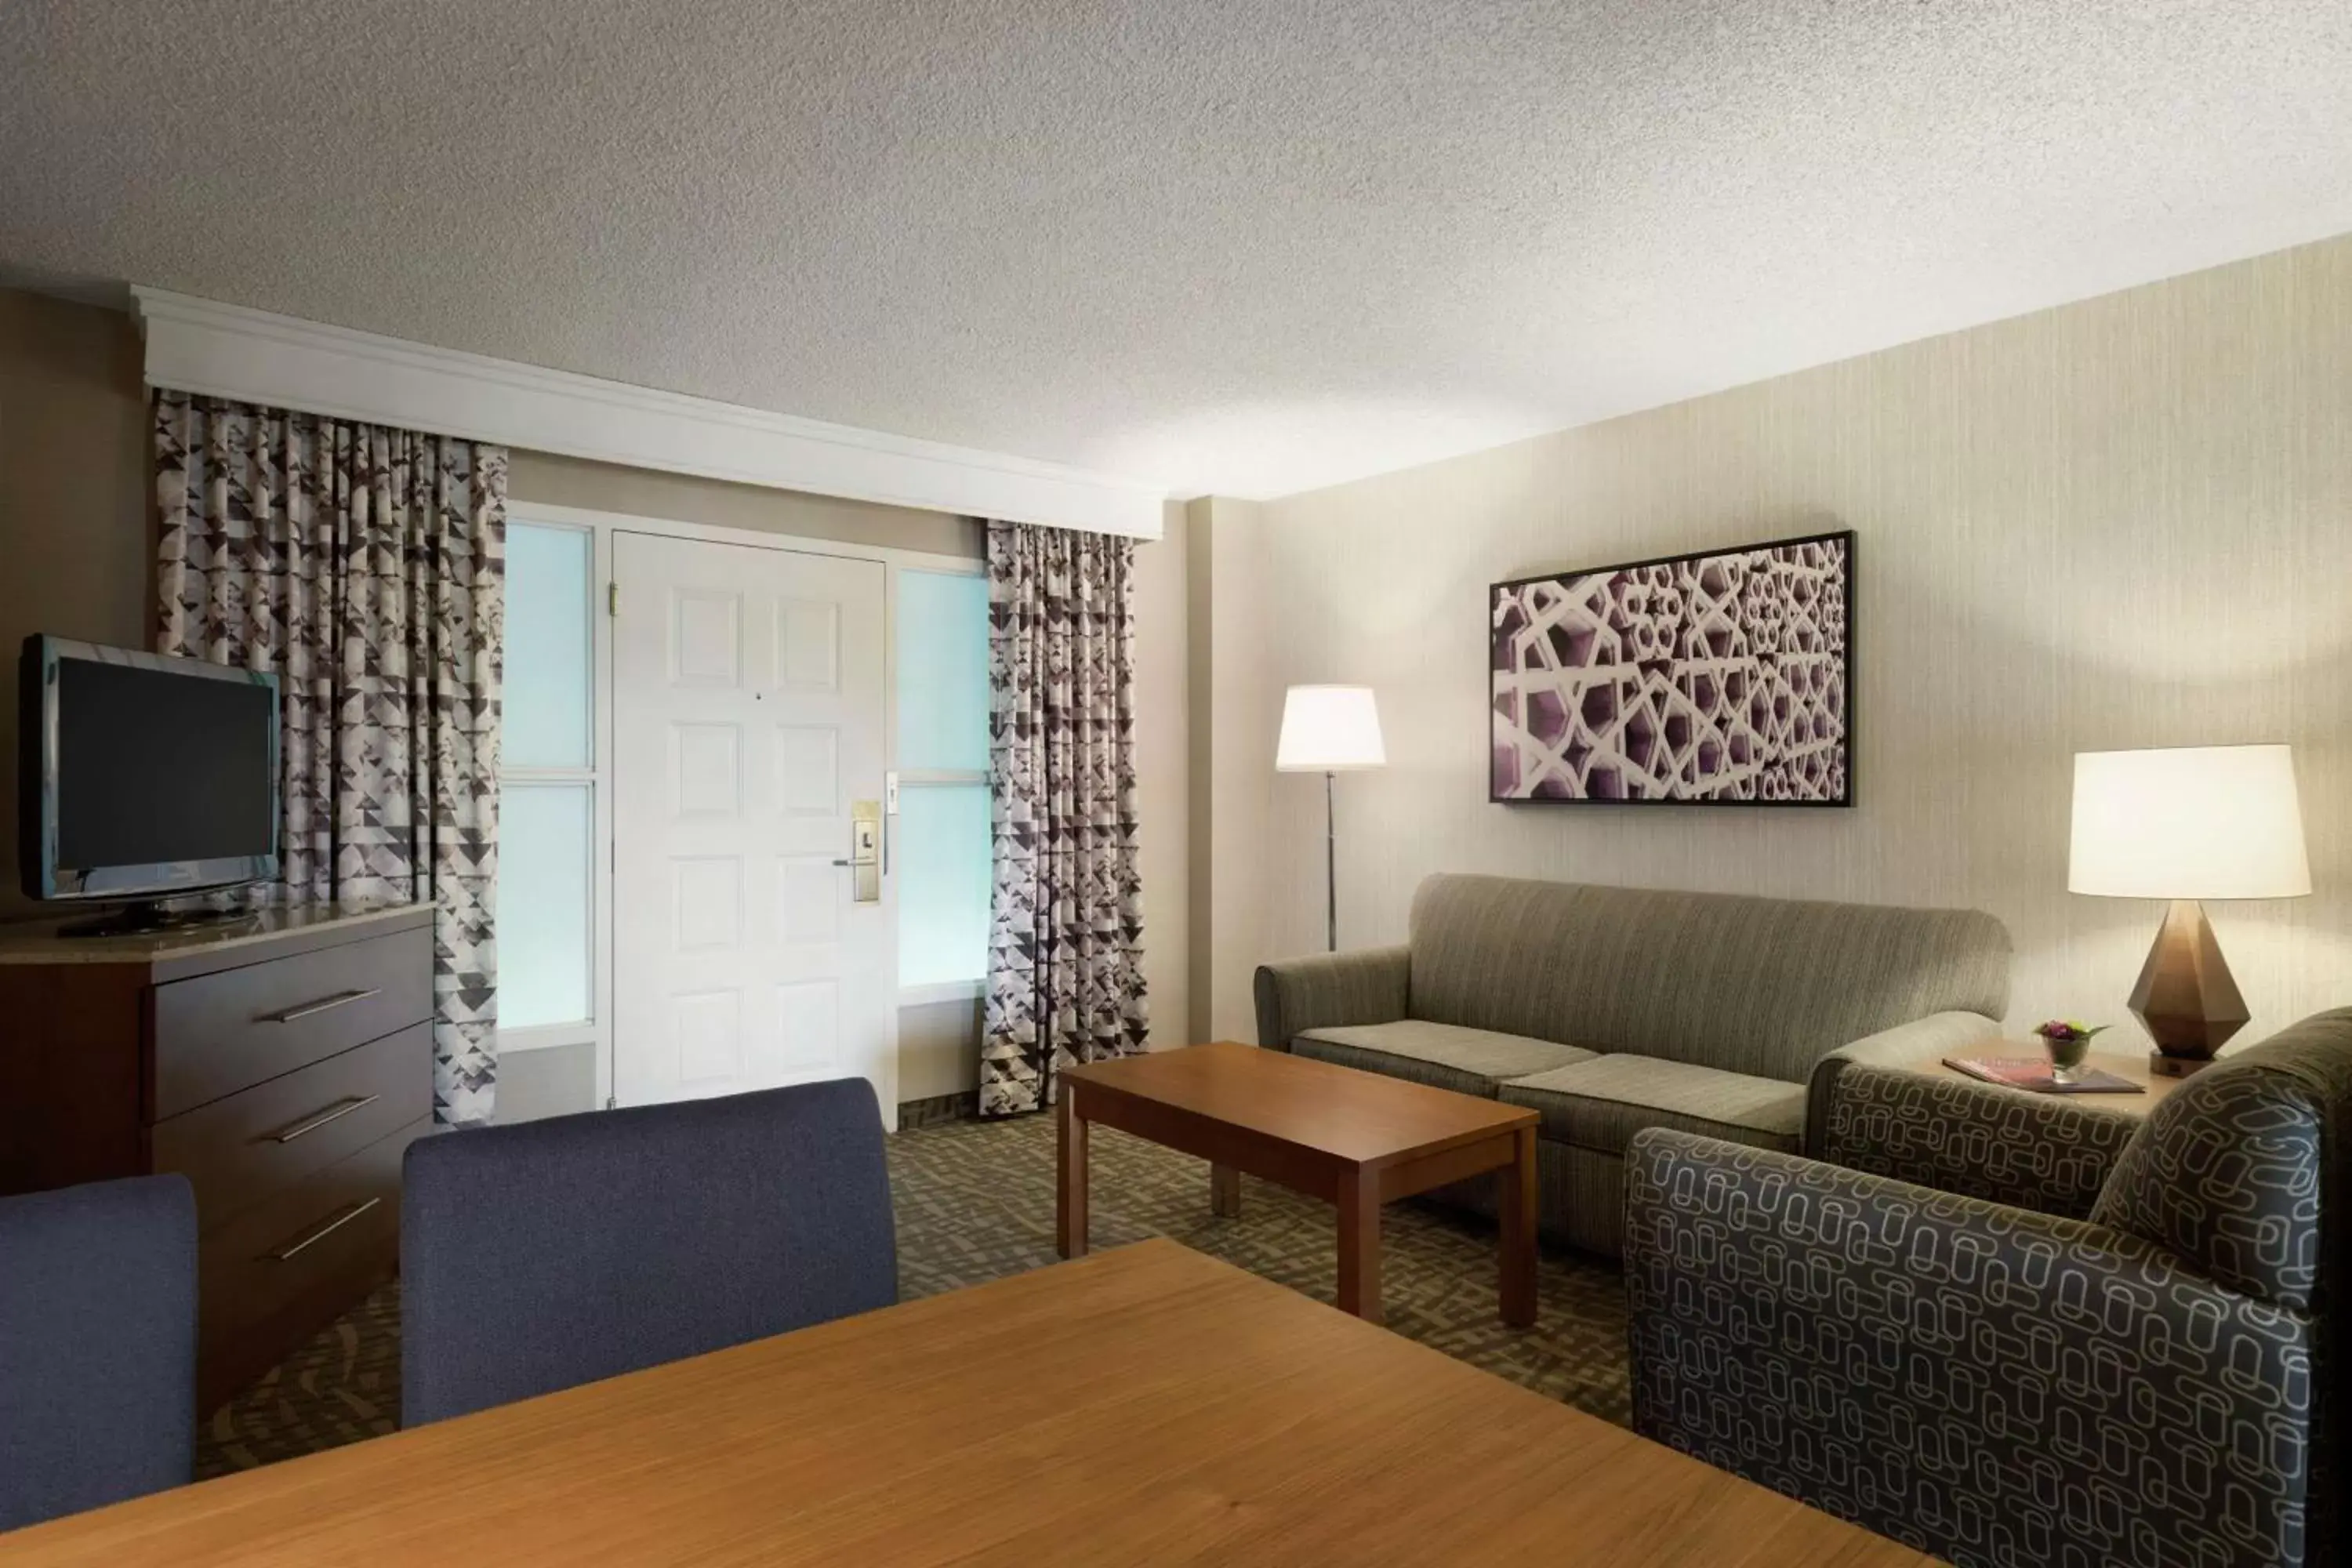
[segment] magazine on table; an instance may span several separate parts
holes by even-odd
[[[1943,1058],[1946,1067],[1983,1081],[2043,1093],[2146,1093],[2145,1087],[2104,1069],[2087,1068],[2073,1081],[2060,1081],[2047,1058],[2020,1057],[2012,1058]]]

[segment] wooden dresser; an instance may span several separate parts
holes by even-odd
[[[53,924],[0,928],[0,1194],[160,1172],[184,1173],[194,1189],[200,1234],[199,1408],[208,1412],[395,1270],[402,1152],[431,1125],[432,914],[428,906],[327,907],[266,911],[246,924],[138,936],[59,938]]]

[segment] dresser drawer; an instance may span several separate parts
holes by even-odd
[[[408,1144],[429,1130],[429,1120],[419,1119],[255,1205],[201,1238],[199,1249],[200,1393],[207,1408],[276,1363],[308,1334],[349,1307],[359,1293],[393,1272],[397,1261],[402,1157]]]
[[[432,936],[429,927],[418,928],[159,985],[153,989],[154,1117],[157,1122],[429,1018],[432,1011]]]
[[[184,1173],[194,1187],[200,1230],[208,1232],[262,1199],[432,1112],[431,1025],[418,1024],[163,1121],[152,1129],[153,1168]]]

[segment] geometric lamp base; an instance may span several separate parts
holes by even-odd
[[[2182,1079],[2212,1065],[2216,1058],[2168,1055],[2159,1050],[2151,1050],[2148,1055],[2148,1067],[2151,1076]]]
[[[2158,1048],[2150,1057],[2151,1072],[2166,1076],[2183,1077],[2209,1064],[2218,1049],[2249,1022],[2249,1013],[2199,902],[2173,900],[2130,997],[2129,1009],[2145,1026]]]

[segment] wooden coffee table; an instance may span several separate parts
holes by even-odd
[[[1087,1129],[1097,1122],[1211,1162],[1211,1210],[1223,1216],[1240,1213],[1239,1175],[1244,1172],[1337,1205],[1339,1229],[1338,1300],[1340,1308],[1375,1323],[1381,1320],[1380,1215],[1382,1205],[1489,1171],[1499,1173],[1500,1310],[1504,1323],[1523,1328],[1535,1323],[1536,1111],[1272,1050],[1226,1041],[1086,1065],[1064,1071],[1058,1102],[1057,1247],[1065,1258],[1087,1251]]]

